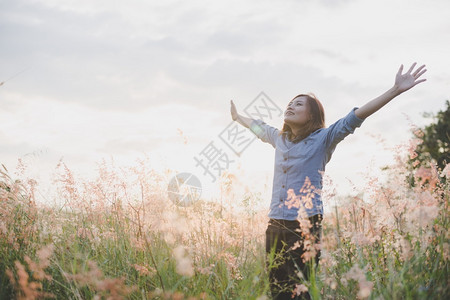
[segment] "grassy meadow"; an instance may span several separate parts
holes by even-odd
[[[269,201],[251,193],[239,196],[236,204],[226,200],[235,178],[227,174],[223,191],[224,205],[201,200],[188,207],[180,207],[173,204],[167,196],[167,184],[162,175],[149,168],[145,161],[140,161],[135,166],[118,170],[108,163],[101,163],[96,179],[79,180],[63,162],[58,165],[54,183],[55,195],[58,204],[43,204],[34,200],[40,183],[22,174],[11,174],[3,167],[0,176],[0,299],[270,299],[264,241],[268,218],[266,210],[260,211],[253,209],[253,204]],[[356,196],[348,197],[325,195],[325,201],[332,201],[336,205],[325,213],[321,245],[311,245],[311,251],[321,248],[321,260],[311,282],[304,282],[300,279],[295,294],[308,290],[314,299],[449,299],[449,220],[448,216],[450,167],[440,171],[431,165],[418,167],[412,174],[417,184],[411,188],[406,179],[411,172],[406,166],[410,154],[402,152],[397,155],[397,163],[384,170],[385,178],[368,178],[368,186]]]

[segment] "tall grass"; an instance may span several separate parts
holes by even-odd
[[[112,164],[100,163],[98,177],[93,180],[78,180],[68,167],[60,162],[54,184],[59,202],[52,205],[37,203],[33,196],[39,183],[24,176],[14,180],[4,168],[0,175],[0,299],[34,299],[39,298],[82,299],[268,299],[268,274],[263,236],[267,225],[266,211],[251,210],[248,204],[263,201],[252,194],[244,195],[237,205],[244,209],[234,209],[230,200],[224,208],[214,202],[200,201],[189,207],[177,207],[169,200],[166,193],[165,176],[152,171],[144,160],[133,167],[118,169]],[[314,299],[449,299],[449,269],[448,169],[441,171],[425,166],[415,173],[418,185],[412,188],[406,181],[405,157],[399,156],[398,163],[384,172],[391,175],[386,182],[374,177],[359,196],[336,199],[336,206],[325,214],[321,250],[321,261],[310,282],[300,282],[295,292],[309,291]]]

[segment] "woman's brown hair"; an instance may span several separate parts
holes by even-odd
[[[307,101],[310,111],[311,116],[311,120],[301,130],[299,135],[294,136],[291,129],[288,124],[284,123],[279,135],[286,134],[289,141],[296,143],[307,137],[310,134],[318,129],[325,127],[325,118],[324,111],[323,107],[321,103],[314,94],[310,93],[308,94],[300,94],[294,97],[291,101],[299,97],[306,97]]]

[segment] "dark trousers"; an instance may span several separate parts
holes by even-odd
[[[292,295],[296,285],[303,283],[297,274],[301,271],[306,281],[308,280],[311,265],[317,265],[320,257],[320,250],[317,250],[315,257],[305,262],[301,255],[305,253],[304,244],[305,239],[312,239],[314,243],[319,243],[321,237],[322,225],[321,227],[322,215],[318,214],[309,218],[311,225],[309,236],[301,230],[300,224],[297,220],[293,221],[273,219],[270,219],[268,227],[266,231],[266,251],[268,256],[267,263],[269,270],[269,279],[271,292],[273,299],[310,299],[309,293],[303,293],[297,297]]]

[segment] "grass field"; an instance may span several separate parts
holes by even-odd
[[[224,205],[201,200],[188,207],[176,207],[168,198],[163,178],[141,162],[136,166],[118,170],[107,164],[101,164],[97,178],[93,180],[77,180],[69,168],[60,162],[54,186],[59,204],[47,205],[34,201],[39,182],[19,175],[14,177],[3,169],[0,180],[0,299],[234,299],[269,299],[264,237],[267,224],[267,211],[255,211],[252,204],[264,201],[251,193],[244,195],[235,203],[224,201]],[[388,179],[371,178],[367,187],[354,197],[327,197],[337,204],[325,214],[321,245],[321,261],[310,283],[299,280],[298,292],[308,289],[314,299],[449,299],[449,230],[448,207],[449,200],[448,169],[442,171],[424,166],[415,171],[417,186],[411,187],[405,180],[408,173],[404,159],[399,156],[398,163],[384,171]],[[232,182],[228,182],[228,189],[232,188]]]

